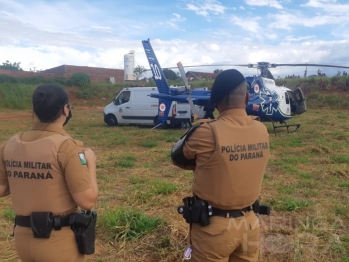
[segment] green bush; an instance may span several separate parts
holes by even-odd
[[[0,75],[0,83],[17,83],[18,81],[17,79],[9,75]]]
[[[80,89],[84,89],[89,87],[90,85],[90,79],[89,75],[88,75],[84,73],[74,73],[68,81],[67,84],[70,86],[76,86],[80,88]]]

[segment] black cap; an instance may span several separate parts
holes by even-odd
[[[234,69],[230,69],[222,72],[217,76],[213,84],[211,94],[210,101],[211,99],[211,104],[217,103],[225,96],[232,91],[238,88],[241,84],[245,82],[245,78],[238,70]]]
[[[45,84],[37,87],[34,92],[32,98],[33,109],[35,113],[39,118],[41,122],[52,122],[60,116],[62,108],[68,103],[68,96],[65,90],[64,90],[59,86],[51,84]]]

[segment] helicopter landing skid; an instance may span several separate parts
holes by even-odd
[[[287,130],[287,134],[293,133],[297,131],[299,128],[301,124],[290,124],[290,125],[288,124],[284,121],[280,122],[280,124],[285,124],[283,125],[276,126],[274,123],[274,121],[271,121],[273,125],[273,128],[275,136],[277,135],[276,130],[278,128],[286,128]],[[291,131],[288,129],[291,127],[295,127],[295,129]]]
[[[166,129],[167,127],[167,123],[163,123],[161,122],[159,123],[152,128],[153,129]]]

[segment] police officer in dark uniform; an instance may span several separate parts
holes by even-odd
[[[37,120],[31,130],[15,135],[7,141],[0,150],[0,196],[11,195],[14,213],[16,214],[14,234],[16,250],[21,260],[25,262],[76,262],[85,260],[85,255],[94,252],[94,242],[79,243],[77,239],[85,241],[79,232],[89,228],[88,234],[93,242],[96,215],[91,211],[82,213],[78,212],[78,206],[86,210],[92,209],[97,199],[98,191],[96,176],[96,156],[92,150],[84,147],[82,141],[74,140],[62,127],[68,122],[72,115],[67,93],[57,85],[42,85],[37,87],[32,96],[33,114]]]
[[[269,136],[266,128],[262,123],[247,115],[245,109],[250,96],[247,92],[248,85],[244,77],[239,71],[232,69],[221,72],[214,81],[211,93],[211,101],[219,111],[218,119],[200,123],[187,132],[173,147],[171,156],[174,164],[184,169],[194,170],[194,178],[192,189],[193,196],[183,199],[184,203],[178,210],[190,225],[189,241],[190,245],[185,252],[185,257],[195,262],[218,261],[257,261],[259,254],[259,245],[260,231],[259,220],[255,214],[259,209],[256,204],[260,194],[262,181],[269,156]]]

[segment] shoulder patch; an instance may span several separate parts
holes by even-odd
[[[86,165],[87,163],[85,156],[83,152],[79,152],[81,153],[78,153],[80,160],[80,161],[82,165]]]

